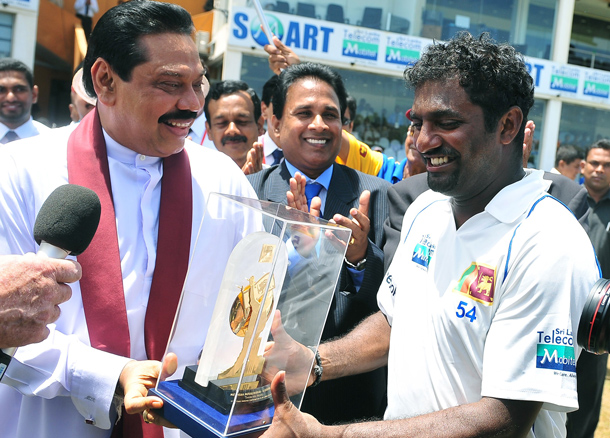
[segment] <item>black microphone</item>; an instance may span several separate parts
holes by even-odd
[[[99,198],[95,192],[85,187],[73,184],[66,184],[55,189],[44,202],[37,216],[34,227],[34,238],[40,246],[38,253],[42,253],[52,258],[63,259],[70,255],[79,255],[88,247],[97,229],[101,213],[101,206]],[[0,380],[17,349],[13,347],[0,350]]]
[[[39,251],[53,258],[64,258],[70,255],[79,255],[88,247],[98,227],[101,211],[101,205],[97,193],[85,187],[73,184],[67,184],[58,187],[50,194],[41,207],[34,226],[34,238],[40,246]]]

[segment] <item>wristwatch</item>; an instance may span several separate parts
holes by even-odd
[[[350,262],[345,258],[344,260],[348,267],[349,267],[358,271],[362,271],[365,267],[366,261],[366,257],[355,264],[354,264]]]
[[[321,381],[322,374],[323,372],[323,368],[321,364],[321,360],[319,352],[317,348],[312,346],[308,346],[308,347],[314,354],[315,359],[315,363],[312,369],[313,369],[315,380],[311,386],[312,387],[314,387],[318,385]]]

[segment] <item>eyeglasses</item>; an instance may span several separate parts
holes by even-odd
[[[350,123],[353,121],[350,119],[346,118],[345,120],[344,118],[343,124],[342,122],[343,126],[347,126],[351,124]]]

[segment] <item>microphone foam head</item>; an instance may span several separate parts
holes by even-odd
[[[87,188],[73,184],[66,184],[59,187],[52,192],[42,205],[35,222],[34,229],[34,238],[39,245],[43,240],[48,243],[64,250],[69,251],[71,255],[79,255],[85,250],[91,241],[98,227],[101,211],[101,205],[97,193]]]

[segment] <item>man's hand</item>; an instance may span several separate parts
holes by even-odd
[[[310,349],[294,340],[285,330],[282,324],[280,311],[278,309],[275,313],[271,328],[274,341],[266,343],[264,355],[265,361],[262,375],[269,383],[280,370],[285,370],[288,374],[288,390],[290,394],[296,394],[300,393],[305,389],[305,385],[309,386],[313,383],[315,379],[311,372],[314,359],[314,354]]]
[[[262,143],[258,142],[254,142],[252,148],[248,151],[247,158],[246,162],[242,168],[245,175],[256,173],[262,170],[262,166],[264,155],[264,151]]]
[[[528,161],[532,151],[535,128],[535,124],[532,120],[528,120],[526,124],[524,133],[523,154],[523,167],[527,168]]]
[[[271,384],[271,390],[275,406],[275,411],[273,421],[271,426],[262,436],[267,438],[276,437],[286,438],[295,437],[303,438],[308,437],[322,437],[321,433],[323,426],[311,415],[302,413],[293,405],[288,396],[285,383],[285,371],[280,371],[274,378]]]
[[[269,44],[264,46],[264,50],[269,54],[269,68],[277,75],[279,75],[283,69],[287,68],[288,66],[301,63],[299,57],[290,49],[286,46],[275,36],[272,37],[274,46]]]
[[[80,280],[82,274],[80,264],[74,261],[53,259],[41,255],[27,254],[16,256],[0,256],[0,348],[17,347],[42,341],[49,335],[49,330],[46,326],[59,318],[60,314],[59,304],[68,300],[71,296],[71,288],[65,284]]]
[[[368,213],[370,198],[370,192],[366,189],[360,196],[358,209],[354,208],[350,210],[351,219],[336,213],[333,217],[334,222],[352,230],[352,236],[347,248],[346,259],[351,263],[355,264],[365,258],[368,245],[368,235],[370,228],[370,221],[368,217]]]
[[[306,213],[309,213],[317,217],[321,217],[321,199],[317,196],[311,200],[310,208],[308,208],[306,194],[305,196],[306,177],[297,172],[296,172],[294,177],[290,179],[290,191],[287,191],[287,202],[288,206],[295,208]]]
[[[131,361],[127,363],[123,369],[119,378],[119,384],[124,393],[124,403],[125,409],[128,414],[137,414],[142,413],[145,422],[152,423],[167,427],[175,427],[160,416],[150,412],[151,409],[159,409],[163,407],[163,402],[160,398],[152,396],[147,396],[148,390],[155,387],[158,379],[164,380],[175,372],[177,368],[177,359],[176,355],[172,353],[168,353],[165,357],[163,362],[149,360],[145,361]]]

